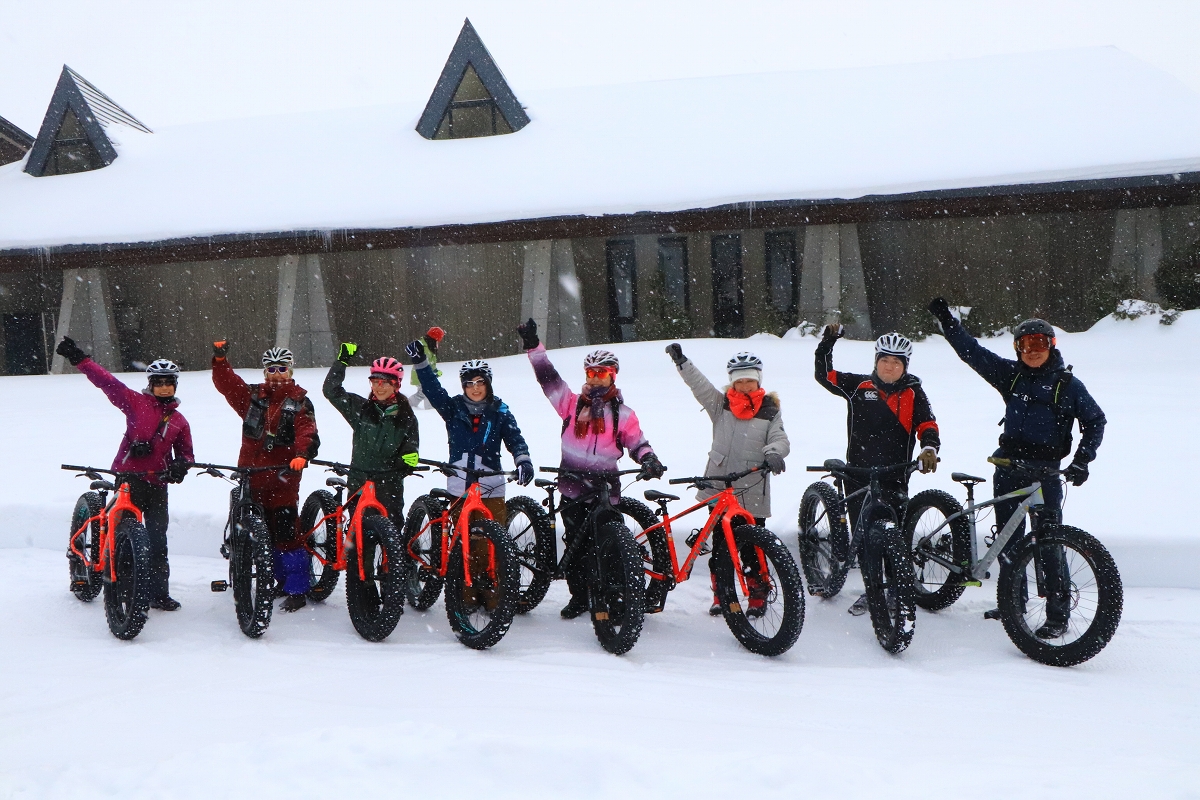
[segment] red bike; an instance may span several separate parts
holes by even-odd
[[[476,481],[462,498],[440,488],[414,500],[405,524],[404,551],[410,562],[408,598],[415,609],[424,610],[432,606],[445,584],[445,605],[449,623],[462,644],[475,649],[485,649],[499,642],[508,630],[517,611],[520,594],[520,572],[515,545],[504,527],[498,524],[482,501],[480,486]],[[480,471],[442,462],[421,459],[420,463],[428,465],[449,476],[460,473],[476,478],[503,475],[513,478],[512,473]]]
[[[81,600],[90,603],[103,589],[105,613],[109,629],[118,639],[131,640],[138,635],[146,622],[150,599],[150,546],[141,511],[131,502],[128,481],[130,474],[82,466],[62,465],[62,469],[77,472],[92,479],[90,491],[80,496],[73,511],[67,556],[69,564],[72,593]],[[114,481],[103,480],[102,474],[113,475]],[[110,502],[108,492],[115,492]]]
[[[368,641],[383,641],[393,632],[403,612],[408,563],[403,554],[399,532],[376,496],[374,477],[402,470],[363,471],[367,478],[356,492],[343,501],[351,465],[312,459],[311,464],[326,467],[338,477],[328,477],[325,484],[336,491],[316,490],[306,500],[301,515],[302,528],[306,531],[306,547],[312,558],[309,597],[320,602],[327,599],[336,586],[339,572],[345,571],[347,608],[355,630]]]
[[[728,627],[741,644],[753,652],[771,656],[780,655],[792,647],[802,630],[805,607],[800,573],[789,551],[771,531],[756,525],[754,517],[740,505],[732,484],[741,478],[764,469],[760,466],[722,476],[702,476],[672,479],[669,484],[683,484],[704,489],[723,483],[724,490],[672,517],[668,514],[667,503],[680,498],[651,489],[643,493],[646,499],[657,504],[660,521],[644,528],[637,536],[647,563],[647,603],[661,607],[669,590],[690,578],[697,557],[712,552],[708,567],[715,579],[716,595]],[[710,514],[702,527],[694,530],[685,542],[690,550],[682,564],[678,561],[672,531],[673,522],[706,507]],[[669,565],[662,564],[664,549],[669,558]]]

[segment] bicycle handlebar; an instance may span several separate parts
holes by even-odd
[[[290,470],[289,464],[274,466],[244,467],[198,462],[189,464],[189,469],[194,468],[199,468],[206,472],[212,470],[224,470],[235,473],[241,473],[250,474],[268,471]]]
[[[1025,460],[994,457],[987,457],[987,462],[999,467],[1015,469],[1026,472],[1048,475],[1060,475],[1064,473],[1062,469],[1037,466],[1031,464]]]
[[[583,477],[597,477],[608,478],[631,474],[640,473],[642,469],[631,469],[616,471],[598,471],[548,467],[539,467],[539,471],[554,474],[562,474]]]
[[[164,471],[145,471],[141,472],[133,471],[115,471],[107,469],[65,464],[61,464],[60,469],[67,471],[71,471],[80,473],[97,481],[99,474],[107,474],[117,477],[125,476],[130,477],[152,476],[160,477],[167,473]]]
[[[449,463],[426,459],[418,459],[418,463],[434,468],[438,471],[445,475],[451,475],[451,471],[456,471],[474,477],[490,477],[503,476],[511,478],[515,477],[517,471],[485,471],[477,470]]]
[[[668,484],[689,484],[705,482],[722,482],[729,485],[743,477],[767,469],[765,463],[754,466],[742,471],[719,476],[700,476],[684,478],[677,478],[668,480]]]
[[[873,474],[881,474],[902,469],[916,470],[918,462],[912,461],[879,467],[857,467],[848,465],[837,459],[830,459],[820,466],[806,466],[806,472],[826,472],[869,477]]]
[[[401,469],[397,468],[385,470],[371,470],[361,469],[339,462],[311,459],[308,463],[315,465],[327,467],[336,474],[345,475],[353,470],[370,476],[399,473],[407,475],[416,472],[429,471],[418,467]]]

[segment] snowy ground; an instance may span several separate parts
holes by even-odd
[[[1182,371],[1200,344],[1200,313],[1190,312],[1169,329],[1150,319],[1102,322],[1090,332],[1060,337],[1064,353],[1109,415],[1109,429],[1090,482],[1069,494],[1065,518],[1099,536],[1113,550],[1127,587],[1125,616],[1114,642],[1092,662],[1064,671],[1027,661],[980,612],[993,603],[992,586],[970,591],[948,612],[920,615],[914,645],[899,658],[885,655],[874,642],[868,621],[843,613],[859,586],[857,576],[833,602],[810,602],[804,632],[789,654],[769,661],[740,649],[720,619],[710,619],[701,582],[681,585],[629,655],[617,658],[601,652],[586,621],[560,622],[561,584],[490,653],[469,652],[452,638],[440,603],[425,614],[408,611],[388,643],[369,645],[353,633],[339,591],[327,604],[276,619],[262,641],[249,641],[236,630],[230,597],[206,591],[226,569],[216,557],[225,490],[213,479],[193,477],[172,493],[173,592],[185,606],[171,616],[156,612],[135,643],[119,643],[107,633],[100,604],[82,605],[67,593],[63,551],[70,504],[84,485],[56,468],[65,461],[107,464],[120,433],[120,418],[79,375],[0,379],[0,426],[8,446],[0,477],[11,490],[0,508],[10,523],[0,535],[0,601],[11,611],[0,620],[7,656],[0,663],[0,797],[208,797],[223,791],[266,797],[318,797],[388,787],[419,796],[726,796],[749,788],[766,797],[830,792],[850,797],[975,795],[1200,797],[1196,725],[1200,614],[1197,534],[1184,505],[1195,463],[1194,378]],[[844,405],[811,380],[813,341],[757,337],[748,342],[686,341],[685,350],[715,380],[729,354],[747,345],[767,361],[766,386],[779,392],[793,447],[788,473],[776,481],[773,527],[794,549],[796,508],[809,477],[801,468],[844,450]],[[944,432],[943,471],[913,485],[950,488],[949,469],[991,474],[983,460],[994,445],[1000,400],[936,337],[918,345],[912,369],[923,378]],[[621,384],[672,476],[702,469],[708,442],[707,422],[656,342],[620,346]],[[540,464],[556,462],[558,425],[522,357],[495,360],[497,390],[515,410]],[[203,373],[188,373],[180,388],[202,460],[230,461],[236,456],[238,424]],[[318,398],[325,458],[348,457],[349,428]],[[869,344],[841,342],[834,362],[846,372],[869,368]],[[421,412],[423,453],[444,454],[444,430],[433,412]],[[581,353],[558,350],[551,357],[574,383]],[[301,373],[301,383],[319,394],[321,370]],[[351,370],[350,387],[366,385],[362,369]],[[305,493],[321,485],[323,473],[305,478]]]

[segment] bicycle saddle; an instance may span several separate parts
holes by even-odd
[[[971,485],[986,482],[986,479],[969,475],[964,473],[954,472],[950,474],[952,481],[958,482],[967,485]]]
[[[534,482],[535,486],[541,488],[545,489],[546,488],[557,487],[557,483],[554,481],[540,478],[536,478]]]
[[[102,480],[91,481],[89,487],[92,491],[98,489],[106,491],[115,491],[115,487],[113,483]]]
[[[674,495],[668,494],[655,490],[646,490],[644,494],[645,499],[652,502],[670,501],[679,500],[680,498]]]
[[[347,488],[347,483],[343,478],[335,477],[330,477],[326,479],[326,485],[332,487],[338,487]]]
[[[430,496],[445,500],[452,502],[458,500],[458,496],[446,490],[438,488],[432,488],[429,493]]]

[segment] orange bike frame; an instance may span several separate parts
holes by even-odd
[[[116,580],[114,560],[110,558],[115,546],[115,529],[125,513],[132,514],[139,523],[144,522],[142,512],[130,499],[130,491],[127,483],[121,483],[116,489],[115,496],[107,508],[86,520],[80,528],[73,533],[70,540],[69,549],[94,571],[106,573],[110,582]],[[78,548],[77,543],[89,526],[98,520],[100,528],[99,561],[93,564],[89,564],[87,555]]]
[[[672,563],[672,577],[677,584],[689,579],[695,561],[719,522],[743,594],[749,593],[733,534],[734,520],[743,519],[751,525],[755,525],[755,518],[739,504],[732,487],[727,487],[718,494],[698,503],[674,516],[665,515],[662,521],[642,531],[637,538],[642,541],[653,531],[661,529],[665,534]],[[709,517],[682,565],[678,561],[670,524],[707,506],[711,506]],[[648,569],[644,571],[653,579],[664,580],[669,577]],[[765,573],[767,567],[764,556],[759,551],[760,569]]]
[[[345,537],[348,532],[355,537],[355,546],[359,579],[365,581],[365,571],[362,559],[362,521],[364,513],[370,509],[376,510],[381,516],[388,517],[387,511],[377,498],[373,481],[368,480],[333,513],[321,517],[306,535],[306,549],[323,564],[339,571],[347,569],[345,554]],[[336,560],[331,564],[307,545],[307,539],[330,519],[336,519]],[[353,514],[346,525],[346,509],[355,497],[359,498]],[[383,565],[387,570],[385,550]]]
[[[444,578],[448,570],[449,554],[456,543],[463,547],[463,571],[465,584],[469,587],[473,585],[470,568],[469,526],[472,515],[478,512],[490,520],[495,519],[482,501],[481,491],[477,482],[468,487],[467,494],[459,498],[445,508],[437,518],[430,519],[424,528],[409,541],[409,556],[427,567],[433,567],[412,551],[412,544],[436,523],[446,527],[450,522],[451,512],[455,506],[462,504],[453,525],[454,534],[450,537],[441,535],[441,562],[437,573]],[[495,575],[495,558],[494,545],[488,541],[488,574]]]

